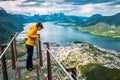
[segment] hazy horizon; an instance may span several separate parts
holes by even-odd
[[[118,0],[110,1],[112,0],[101,0],[97,1],[91,0],[87,1],[89,0],[73,0],[75,1],[71,0],[4,0],[6,1],[2,0],[0,2],[0,7],[4,8],[8,13],[19,14],[26,14],[24,15],[28,14],[32,15],[35,14],[44,15],[49,14],[60,13],[64,13],[66,15],[84,16],[88,16],[87,17],[94,15],[92,14],[100,14],[104,16],[108,16],[113,15],[117,13],[120,13],[120,1]]]

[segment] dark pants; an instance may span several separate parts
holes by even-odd
[[[32,59],[33,53],[33,46],[27,45],[26,44],[27,52],[27,59],[26,64],[26,68],[29,69],[33,67]]]

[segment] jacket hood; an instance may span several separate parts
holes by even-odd
[[[37,29],[36,26],[32,25],[30,28],[30,30],[35,29]]]

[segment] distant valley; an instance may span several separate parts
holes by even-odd
[[[56,23],[56,24],[64,26],[69,26],[75,29],[77,29],[84,32],[89,32],[89,33],[101,36],[105,36],[115,38],[120,38],[120,13],[110,16],[103,16],[99,14],[96,14],[88,18],[84,21],[83,19],[82,23],[81,21],[79,25],[73,22],[72,23],[70,22],[64,23],[66,22],[62,23],[60,22]]]
[[[59,13],[44,15],[39,15],[37,14],[33,15],[29,15],[13,14],[8,13],[2,8],[0,8],[0,26],[1,24],[0,29],[0,42],[3,43],[7,42],[9,40],[8,36],[14,32],[18,32],[22,31],[23,27],[23,24],[31,22],[39,22],[37,21],[44,22],[55,22],[56,25],[67,26],[77,29],[81,30],[79,31],[87,32],[97,35],[113,37],[114,38],[120,38],[120,15],[119,13],[115,15],[111,16],[103,16],[99,14],[96,14],[90,17],[81,16],[65,15],[63,13]]]

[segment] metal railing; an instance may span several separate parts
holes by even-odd
[[[38,38],[37,41],[36,48],[37,58],[35,59],[38,65],[39,69],[39,74],[40,72],[43,77],[42,80],[47,80],[45,79],[52,80],[62,80],[64,79],[54,79],[54,76],[51,74],[55,73],[53,74],[57,73],[60,78],[60,74],[62,77],[68,77],[65,79],[64,80],[74,80],[72,76],[69,73],[57,59],[54,55],[50,50],[49,48],[49,44],[48,42],[44,43],[39,39],[41,38]],[[11,50],[10,51],[11,55],[12,69],[14,73],[12,79],[12,80],[16,80],[17,79],[16,76],[18,76],[18,79],[20,77],[21,73],[20,74],[19,71],[20,69],[18,68],[18,64],[20,60],[19,58],[18,60],[17,54],[16,39],[17,35],[22,34],[20,33],[15,33],[15,34],[11,36],[11,40],[10,41],[7,45],[3,46],[1,46],[1,51],[0,58],[2,62],[2,66],[3,80],[8,80],[8,76],[9,76],[7,72],[7,68],[5,55],[7,50],[9,50],[10,47]],[[47,78],[43,75],[45,75],[43,68],[44,70],[43,63],[44,65],[43,61],[44,61],[43,59],[45,54],[44,55],[44,51],[45,50],[47,51],[47,55],[45,61],[45,63],[47,65],[45,65],[47,69]],[[56,70],[56,72],[52,72],[53,68],[52,70],[53,64],[58,65],[55,67],[59,69],[59,71]],[[39,78],[37,75],[37,80],[39,80]],[[22,68],[24,66],[23,64]],[[22,60],[25,61],[27,60]],[[19,72],[19,75],[16,74],[18,74]],[[43,47],[44,49],[43,51]],[[25,70],[25,67],[24,68]],[[62,76],[61,74],[62,73]]]
[[[15,44],[12,43],[15,42],[15,39],[18,33],[15,33],[14,36],[11,36],[11,39],[9,43],[5,45],[2,45],[0,46],[1,50],[0,58],[2,65],[1,63],[2,67],[1,65],[3,75],[3,79],[6,80],[8,80],[8,74],[7,69],[8,65],[7,67],[6,57],[7,55],[6,54],[10,47],[11,49],[11,54],[14,54],[13,53],[14,50],[15,46],[14,48]],[[15,67],[15,62],[13,62],[16,60],[14,58],[15,56],[12,55],[12,56],[13,57],[11,58],[15,60],[13,60],[12,61],[12,69],[16,68]],[[13,45],[14,45],[14,46],[13,47]]]
[[[7,46],[2,53],[1,52],[0,59],[1,59],[11,44],[14,40],[18,34],[19,33],[15,33],[15,34],[8,44],[7,45]]]
[[[70,80],[75,80],[73,78],[68,72],[62,65],[56,58],[50,50],[50,48],[49,50],[47,46],[46,48],[46,46],[39,38],[39,42],[40,41],[42,46],[48,51],[48,55],[49,53],[50,55],[55,61],[63,71],[69,79]]]

